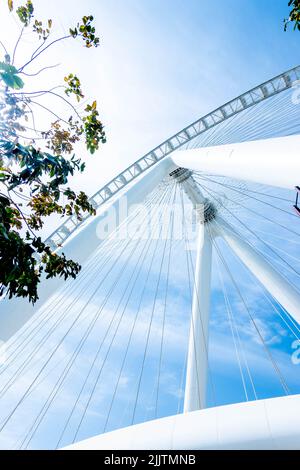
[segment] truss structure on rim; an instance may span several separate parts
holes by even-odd
[[[200,118],[177,133],[156,147],[139,159],[110,181],[91,197],[90,201],[96,209],[106,203],[130,183],[162,159],[200,135],[211,129],[217,125],[255,105],[284,91],[292,87],[295,82],[300,79],[300,66],[297,66],[255,87]],[[79,222],[75,216],[70,217],[63,223],[46,239],[46,243],[54,250],[61,246],[78,227],[90,216],[88,214]]]

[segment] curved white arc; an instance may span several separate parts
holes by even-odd
[[[255,105],[292,87],[294,82],[300,80],[300,66],[297,66],[251,89],[195,121],[153,149],[127,168],[104,186],[96,193],[92,196],[91,201],[97,209],[123,189],[136,178],[153,166],[162,159],[201,134],[230,118]],[[58,237],[59,243],[63,243],[79,226],[80,222],[73,221],[72,217],[65,221],[62,225],[49,236],[46,241],[53,249],[57,246],[56,238]]]
[[[212,245],[206,224],[199,224],[199,230],[194,285],[192,309],[192,315],[190,328],[188,352],[186,381],[184,403],[184,412],[194,411],[205,408],[206,404],[207,373],[208,367],[209,316],[210,312],[211,276],[212,252]]]
[[[216,236],[221,236],[240,259],[269,292],[286,310],[300,325],[300,295],[288,281],[280,275],[267,260],[238,235],[232,226],[231,226],[221,218],[217,217],[217,224],[211,224],[213,225]]]
[[[173,153],[171,158],[177,166],[183,167],[188,169],[250,181],[291,189],[300,183],[300,135],[260,140],[252,141],[234,144],[180,151]]]
[[[129,450],[136,450],[140,449],[153,450],[204,450],[208,449],[219,450],[263,450],[300,450],[300,395],[282,397],[235,404],[206,409],[160,419],[132,426],[90,438],[65,448],[67,450],[95,450],[99,449],[110,450],[120,449]]]
[[[111,214],[116,223],[107,226],[107,231],[106,235],[108,238],[110,229],[116,229],[128,215],[128,211],[133,205],[142,203],[145,198],[161,181],[175,167],[170,159],[165,159],[141,178],[134,186],[130,187],[124,195],[120,195],[114,202],[102,207],[97,216],[90,218],[89,222],[81,227],[74,237],[68,239],[64,246],[56,251],[59,253],[64,252],[66,256],[83,265],[98,247],[102,240],[99,236],[98,230],[100,225],[106,223],[107,213]],[[62,282],[60,278],[56,278],[47,280],[43,278],[39,288],[39,299],[34,306],[29,303],[27,299],[17,298],[10,299],[5,298],[0,301],[0,340],[6,341],[33,316],[36,311],[61,287]]]

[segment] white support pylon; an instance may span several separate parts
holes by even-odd
[[[208,362],[209,319],[210,315],[211,270],[212,250],[211,236],[208,231],[205,221],[205,208],[206,200],[188,170],[183,170],[183,175],[177,177],[197,212],[197,222],[199,226],[197,245],[197,255],[195,271],[190,273],[194,276],[194,283],[191,320],[190,328],[187,363],[187,370],[184,403],[184,412],[188,412],[206,408],[206,397]]]
[[[265,259],[247,242],[242,239],[228,223],[224,221],[220,216],[215,219],[217,223],[213,223],[215,236],[221,236],[240,259],[261,283],[268,291],[300,325],[300,295],[296,289]]]
[[[184,402],[184,412],[188,412],[206,408],[206,397],[208,362],[209,319],[210,315],[211,268],[212,250],[212,245],[206,225],[200,224],[199,229],[196,266],[195,271],[193,299],[188,351],[186,382]]]
[[[293,135],[291,136],[267,139],[209,147],[183,150],[174,152],[171,157],[174,163],[180,167],[188,168],[192,170],[206,173],[225,176],[233,178],[285,188],[293,190],[295,185],[299,184],[300,164],[300,135]]]

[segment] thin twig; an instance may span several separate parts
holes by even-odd
[[[42,90],[34,92],[21,92],[11,93],[11,95],[21,95],[25,96],[30,95],[35,95],[35,98],[46,94],[50,94],[59,98],[63,100],[67,105],[71,107],[74,112],[80,120],[82,119],[80,115],[75,107],[72,103],[62,96],[57,93],[53,92],[52,90],[59,88],[65,88],[62,86],[57,86],[49,90]]]
[[[42,134],[48,132],[44,130],[39,130],[29,126],[27,126],[23,124],[22,123],[22,127],[27,130],[35,131],[38,134]]]
[[[25,136],[15,133],[14,135],[19,139],[23,139],[31,141],[44,140],[44,137],[33,137]]]
[[[58,42],[72,37],[71,35],[68,35],[57,39],[53,41],[44,48],[41,50],[32,58],[21,67],[18,71],[19,73],[23,71],[25,67],[26,67],[38,57],[46,50],[54,44]]]
[[[24,104],[28,107],[29,111],[31,114],[33,127],[35,132],[37,132],[36,128],[34,115],[33,111],[29,105],[27,101],[23,101]]]
[[[31,60],[33,60],[36,53],[42,48],[45,43],[47,39],[48,38],[44,39],[42,43],[38,46],[32,54],[31,56]]]
[[[82,118],[78,112],[73,104],[65,98],[57,93],[50,91],[46,93],[48,93],[57,97],[61,99],[67,104],[68,104],[80,120],[82,119]]]
[[[48,90],[41,90],[30,92],[22,92],[24,91],[18,92],[13,92],[9,93],[11,97],[12,96],[21,95],[23,96],[32,95],[37,95],[41,96],[47,93],[49,93],[56,89],[60,88],[64,88],[64,86],[62,85],[58,85]]]
[[[62,64],[59,63],[54,65],[53,65],[45,67],[44,67],[37,72],[36,73],[28,74],[30,73],[20,72],[20,73],[26,76],[33,77],[31,76],[36,76],[38,75],[45,70],[57,67]]]
[[[0,44],[4,50],[7,55],[9,55],[7,50],[3,42],[0,40]]]
[[[24,28],[24,26],[23,26],[20,33],[17,41],[14,48],[12,59],[12,66],[14,63],[16,51],[23,34]]]
[[[50,109],[43,105],[35,101],[31,100],[31,104],[32,103],[36,105],[41,107],[47,111],[51,114],[55,116],[58,120],[63,122],[68,125],[70,124],[64,119],[59,116]]]
[[[24,195],[18,191],[17,191],[13,189],[11,191],[18,197],[22,199],[27,202],[30,201],[30,197],[29,197],[25,195]]]

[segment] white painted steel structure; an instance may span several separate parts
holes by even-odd
[[[300,396],[263,400],[257,402],[232,405],[204,410],[206,394],[209,334],[208,328],[209,320],[211,257],[212,246],[207,231],[211,231],[214,237],[222,237],[250,270],[300,325],[300,295],[283,277],[246,242],[236,234],[234,228],[217,215],[213,220],[205,222],[200,220],[192,315],[190,330],[184,410],[184,414],[134,426],[93,438],[76,444],[70,448],[82,449],[86,448],[111,449],[118,447],[129,449],[145,448],[150,449],[288,449],[300,449],[300,430],[298,423],[300,412]],[[294,187],[296,174],[300,174],[300,136],[282,138],[234,145],[224,149],[225,163],[221,161],[222,147],[195,151],[184,151],[174,156],[173,163],[191,169],[200,170],[204,167],[209,173],[221,172],[231,176],[230,172],[237,176],[235,170],[237,161],[231,166],[226,159],[226,155],[234,153],[238,161],[243,161],[238,170],[239,179],[254,179],[257,174],[258,179],[266,184],[276,184],[280,186],[280,175],[282,175],[282,186]],[[190,173],[181,183],[192,202],[203,215],[204,196],[194,187],[193,178]],[[264,159],[264,168],[272,168],[272,172],[260,171],[262,155]],[[284,418],[282,422],[278,417],[278,406]]]
[[[125,195],[121,194],[112,200],[110,204],[104,205],[100,208],[96,217],[89,220],[78,232],[75,237],[70,237],[58,251],[63,250],[65,254],[82,263],[94,252],[99,243],[99,239],[97,235],[97,228],[105,216],[109,207],[113,207],[116,212],[118,223],[122,223],[122,210],[119,215],[119,212],[124,196],[128,207],[142,202],[146,195],[159,184],[166,175],[179,166],[198,170],[205,167],[205,171],[218,174],[222,172],[229,176],[237,176],[236,165],[238,161],[244,162],[238,170],[239,179],[254,180],[257,174],[258,181],[271,185],[279,184],[281,176],[283,180],[283,187],[293,188],[297,182],[295,175],[300,174],[300,160],[298,156],[300,152],[300,136],[290,136],[282,138],[270,139],[225,146],[224,153],[226,162],[222,162],[222,146],[209,149],[189,150],[178,152],[156,164],[153,168],[140,177],[134,186],[130,186]],[[34,307],[22,299],[2,300],[0,314],[0,339],[7,340],[33,315],[42,303],[46,301],[53,294],[60,284],[60,279],[54,279],[46,282],[41,290],[40,299]],[[194,204],[196,197],[191,186],[189,192]],[[235,157],[234,164],[230,165],[231,159],[230,155],[226,160],[226,156],[234,153]],[[262,154],[264,160],[262,172]],[[272,168],[272,171],[267,171],[266,168]]]
[[[300,394],[295,396],[283,397],[217,407],[169,417],[132,426],[91,438],[66,448],[66,450],[104,449],[109,450],[117,449],[136,450],[140,449],[175,450],[292,450],[300,450]]]
[[[204,197],[194,179],[192,171],[207,172],[212,175],[223,175],[241,180],[258,182],[268,185],[291,189],[297,184],[300,173],[300,135],[174,152],[194,138],[233,116],[291,87],[294,81],[300,78],[299,66],[245,93],[195,122],[157,147],[128,168],[96,193],[91,199],[98,211],[97,216],[80,225],[73,218],[69,219],[52,234],[47,241],[53,249],[63,250],[66,255],[83,264],[93,254],[100,243],[97,231],[104,222],[108,208],[114,208],[118,225],[123,222],[122,201],[126,200],[127,207],[140,203],[167,176],[171,174],[183,188],[197,212],[199,229],[196,266],[194,278],[192,311],[189,340],[184,408],[183,414],[149,422],[105,434],[80,442],[68,448],[127,449],[232,449],[268,449],[287,448],[300,449],[300,395],[205,409],[208,368],[210,293],[213,238],[221,237],[267,290],[288,312],[295,321],[300,325],[300,296],[298,291],[278,272],[223,219],[213,202]],[[42,284],[40,300],[34,308],[22,299],[2,300],[0,304],[0,339],[7,340],[16,332],[57,289],[60,280],[53,280]],[[177,169],[187,169],[181,171],[179,179]]]
[[[205,224],[201,224],[199,229],[197,255],[195,274],[195,280],[189,342],[187,368],[186,385],[184,407],[184,412],[188,412],[206,408],[206,397],[207,379],[208,357],[209,322],[210,302],[211,267],[212,261],[212,244]]]
[[[172,160],[176,165],[203,172],[209,172],[210,174],[221,175],[242,180],[252,181],[258,183],[290,189],[294,189],[295,183],[295,176],[299,171],[299,149],[300,139],[299,135],[232,144],[206,148],[192,149],[172,153]]]
[[[184,412],[188,412],[205,408],[206,402],[207,375],[208,361],[208,345],[209,323],[211,281],[212,251],[212,244],[205,220],[205,208],[206,200],[200,190],[194,182],[190,172],[187,172],[187,177],[181,183],[185,192],[191,201],[197,212],[197,219],[199,227],[197,246],[197,257],[196,261],[192,313],[189,338],[187,366],[186,388],[184,406]]]
[[[171,154],[175,151],[195,138],[234,116],[292,87],[294,83],[300,80],[300,66],[297,66],[253,88],[197,120],[153,149],[130,166],[104,186],[92,196],[91,201],[94,205],[97,208],[106,203],[147,170],[157,164],[157,162]],[[65,242],[70,235],[82,224],[71,216],[54,232],[50,235],[46,241],[53,249]]]
[[[232,227],[219,217],[216,220],[217,224],[215,233],[226,241],[230,247],[269,292],[293,317],[299,325],[300,323],[300,297],[299,292],[294,289],[271,265],[271,264],[258,253],[246,242],[239,236],[234,231]]]

